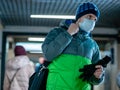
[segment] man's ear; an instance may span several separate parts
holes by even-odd
[[[79,21],[78,20],[74,23],[77,24],[79,27]]]

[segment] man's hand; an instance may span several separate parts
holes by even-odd
[[[83,73],[80,75],[80,79],[81,77],[83,81],[89,81],[90,79],[93,75],[97,78],[100,79],[103,73],[104,73],[103,66],[104,68],[108,66],[107,65],[111,60],[112,59],[108,56],[105,56],[105,57],[97,62],[98,63],[86,65],[81,69],[78,70]]]
[[[103,67],[102,65],[96,65],[95,68],[97,68],[94,73],[94,76],[98,79],[100,79],[104,72]]]
[[[69,27],[67,31],[70,35],[72,35],[76,34],[79,30],[79,28],[77,24],[73,23],[72,23]]]

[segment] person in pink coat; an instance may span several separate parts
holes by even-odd
[[[14,50],[15,57],[7,61],[6,66],[5,74],[4,83],[4,87],[3,85],[4,90],[28,90],[29,80],[30,76],[34,73],[34,65],[30,60],[27,55],[26,51],[25,51],[24,47],[20,46],[16,46]]]

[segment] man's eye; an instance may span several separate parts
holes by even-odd
[[[91,19],[91,16],[87,16],[88,19]]]

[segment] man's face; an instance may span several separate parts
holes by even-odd
[[[78,24],[84,20],[84,18],[86,18],[90,20],[93,20],[97,21],[97,17],[93,14],[87,14],[85,15],[84,15],[77,20],[76,24]]]
[[[42,57],[39,58],[39,63],[42,64],[44,63],[45,59]]]

